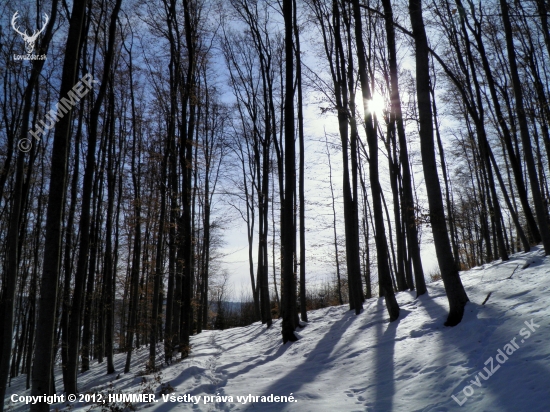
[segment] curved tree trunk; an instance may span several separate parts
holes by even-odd
[[[420,137],[422,161],[430,211],[430,219],[437,257],[450,308],[449,314],[445,326],[456,326],[462,319],[465,305],[468,299],[460,278],[453,256],[447,230],[441,190],[436,163],[433,130],[433,122],[430,91],[428,44],[422,14],[422,0],[409,0],[409,8],[410,16],[416,48],[416,75],[418,102],[418,111],[420,126]]]

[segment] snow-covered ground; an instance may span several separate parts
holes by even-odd
[[[79,375],[79,389],[90,394],[102,394],[101,405],[95,411],[123,405],[109,400],[108,394],[155,394],[153,402],[133,402],[132,409],[154,411],[190,410],[257,411],[469,411],[520,412],[550,411],[550,257],[545,258],[540,247],[530,253],[515,255],[507,262],[496,262],[461,273],[470,301],[467,305],[463,321],[454,328],[444,327],[448,306],[441,281],[428,284],[428,295],[418,298],[411,292],[397,294],[401,312],[399,320],[389,324],[383,299],[373,298],[365,303],[363,313],[357,316],[345,306],[327,308],[308,313],[309,323],[297,332],[300,340],[291,344],[282,345],[279,320],[268,331],[259,322],[247,327],[218,331],[207,331],[192,338],[192,353],[189,358],[162,369],[161,373],[141,376],[148,354],[148,348],[136,352],[131,373],[123,374],[125,354],[116,356],[117,374],[105,375],[105,365],[95,364],[89,372]],[[13,380],[7,395],[17,394],[16,400],[31,393],[24,390],[25,375]],[[60,410],[89,410],[93,405],[66,401],[51,406]],[[28,405],[7,401],[8,411],[28,411]],[[58,389],[63,389],[60,372],[56,382]]]

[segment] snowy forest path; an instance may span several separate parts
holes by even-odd
[[[223,391],[223,387],[227,384],[227,379],[226,372],[218,367],[218,362],[224,350],[224,349],[217,341],[218,332],[216,331],[210,336],[209,342],[216,350],[213,356],[210,357],[209,362],[209,373],[208,377],[211,381],[213,386],[215,386],[215,393],[218,393],[219,391]]]
[[[223,370],[220,370],[219,364],[219,360],[224,350],[223,346],[218,343],[218,339],[219,331],[212,331],[209,335],[205,343],[207,347],[205,359],[195,358],[196,362],[200,365],[193,377],[194,381],[193,388],[189,393],[194,395],[225,396],[224,388],[227,383],[227,377]],[[233,405],[228,402],[227,404],[218,402],[205,405],[202,400],[198,409],[208,411],[220,410],[227,411],[231,410]]]

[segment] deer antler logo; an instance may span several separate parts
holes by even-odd
[[[35,43],[38,37],[45,29],[49,20],[48,14],[44,13],[44,20],[43,27],[39,30],[35,30],[32,36],[27,35],[27,32],[21,32],[16,26],[16,21],[19,16],[18,12],[16,11],[12,18],[12,26],[16,33],[22,36],[25,43],[26,50],[28,54],[32,54],[34,50]]]

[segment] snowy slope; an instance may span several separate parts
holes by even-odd
[[[247,327],[219,331],[207,331],[192,338],[193,351],[190,358],[165,368],[157,375],[137,376],[138,371],[143,370],[149,349],[143,349],[135,354],[135,363],[131,373],[105,376],[105,365],[94,365],[92,370],[79,377],[80,389],[92,393],[154,393],[156,402],[146,403],[133,402],[133,407],[149,411],[196,410],[249,411],[493,411],[497,412],[550,411],[550,310],[548,297],[550,282],[550,257],[544,257],[541,248],[535,248],[531,253],[515,255],[507,262],[494,262],[461,274],[471,302],[467,304],[464,320],[454,328],[443,327],[448,306],[441,280],[428,285],[429,294],[416,299],[413,292],[398,293],[401,314],[398,321],[390,323],[382,299],[370,299],[365,303],[363,313],[357,317],[344,306],[327,308],[309,313],[309,324],[297,332],[300,339],[293,344],[282,345],[279,320],[267,331],[259,322]],[[25,375],[14,380],[7,394],[30,395],[24,388]],[[65,402],[53,405],[61,410],[90,410],[90,404]],[[263,402],[261,397],[270,395],[290,397],[280,399],[288,402]],[[9,410],[24,411],[29,406],[8,402]],[[123,369],[124,354],[116,357],[117,373]],[[175,390],[165,402],[162,396],[168,384]],[[184,395],[201,397],[196,404]],[[63,388],[59,372],[56,388]],[[481,305],[490,291],[487,304]]]

